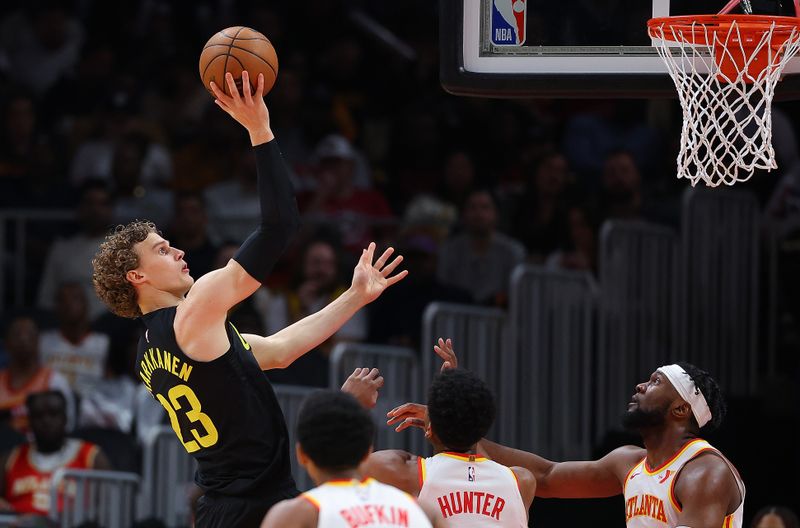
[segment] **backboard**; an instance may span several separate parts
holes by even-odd
[[[676,97],[675,87],[647,32],[647,21],[653,17],[717,13],[727,2],[719,0],[441,0],[440,26],[441,80],[443,87],[452,94],[497,97]],[[800,59],[795,58],[788,65],[775,93],[778,98],[800,98]],[[781,9],[777,0],[760,0],[767,8],[762,14],[794,15],[790,1]]]

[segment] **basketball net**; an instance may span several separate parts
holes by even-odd
[[[729,185],[748,180],[758,168],[769,171],[777,167],[772,141],[771,107],[776,85],[786,64],[800,50],[800,19],[789,17],[772,17],[757,15],[705,15],[658,18],[648,23],[650,37],[657,39],[655,45],[666,64],[678,92],[683,114],[680,151],[677,162],[677,178],[688,178],[693,186],[701,181],[710,186]]]

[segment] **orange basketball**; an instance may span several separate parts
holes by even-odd
[[[268,93],[274,85],[278,71],[278,59],[274,48],[269,40],[262,33],[243,26],[236,26],[222,30],[211,37],[204,46],[199,59],[199,70],[202,81],[207,90],[211,93],[210,84],[212,80],[226,95],[230,95],[225,78],[227,71],[232,74],[241,93],[242,85],[241,71],[248,70],[252,92],[254,92],[257,86],[259,72],[264,75],[264,94]]]

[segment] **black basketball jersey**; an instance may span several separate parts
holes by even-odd
[[[195,481],[203,490],[238,496],[258,496],[295,486],[290,470],[288,430],[274,391],[252,353],[250,347],[231,323],[225,322],[230,348],[225,354],[210,362],[199,362],[187,357],[177,344],[173,326],[176,313],[176,306],[152,311],[141,318],[146,328],[139,342],[136,367],[138,375],[152,395],[164,406],[177,436],[186,449],[199,462]]]

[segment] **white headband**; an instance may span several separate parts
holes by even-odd
[[[700,428],[701,428],[711,420],[712,416],[710,409],[704,396],[689,375],[683,368],[676,364],[659,367],[658,372],[664,374],[675,388],[680,396],[689,404]]]

